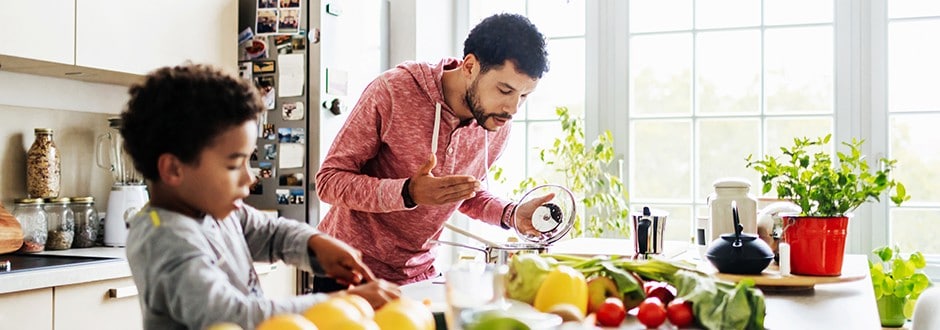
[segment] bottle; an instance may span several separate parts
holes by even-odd
[[[34,198],[19,198],[14,200],[15,208],[12,215],[20,222],[24,236],[24,243],[20,250],[21,252],[30,253],[44,252],[47,239],[47,217],[43,207],[44,203],[42,199]]]
[[[72,248],[85,248],[95,246],[99,231],[99,220],[98,213],[94,206],[94,198],[89,196],[71,198],[70,207],[74,215],[74,231],[75,235],[72,244]]]
[[[735,232],[733,221],[731,202],[735,201],[744,233],[757,234],[757,199],[749,194],[750,183],[747,179],[739,178],[723,178],[715,181],[713,185],[715,189],[714,193],[708,196],[708,204],[710,215],[710,233],[709,242],[721,237],[721,235]]]
[[[46,250],[65,250],[71,247],[74,236],[74,214],[69,207],[70,199],[64,197],[60,198],[49,198],[45,200],[45,209],[48,219],[48,235],[46,245]]]
[[[29,198],[49,198],[58,197],[60,189],[60,156],[53,139],[53,130],[48,128],[37,128],[34,130],[36,138],[27,153],[27,194]]]

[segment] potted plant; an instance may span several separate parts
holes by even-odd
[[[927,265],[923,255],[919,252],[913,252],[907,260],[901,255],[899,247],[891,248],[884,246],[873,250],[874,262],[869,259],[870,273],[882,326],[889,327],[899,327],[912,317],[916,301],[922,292],[930,286],[930,280],[921,270]]]
[[[852,211],[866,202],[878,201],[882,193],[894,191],[890,199],[894,204],[899,205],[908,199],[904,185],[892,179],[889,175],[896,165],[896,161],[883,158],[879,160],[880,165],[874,170],[860,151],[863,141],[855,139],[842,144],[848,148],[848,152],[837,152],[837,163],[824,148],[830,142],[831,134],[813,140],[806,138],[795,138],[792,147],[782,147],[783,159],[768,155],[757,161],[750,154],[746,159],[748,167],[752,167],[761,174],[764,195],[774,189],[778,198],[791,201],[801,208],[800,215],[784,215],[784,227],[783,240],[791,246],[791,269],[794,274],[808,275],[835,276],[841,274],[847,225]],[[812,154],[810,148],[819,150]]]
[[[582,119],[572,117],[566,107],[556,107],[556,113],[560,119],[564,135],[560,138],[556,138],[551,148],[539,150],[539,158],[561,176],[562,183],[574,194],[578,204],[578,209],[587,211],[577,213],[573,227],[573,236],[582,236],[586,231],[596,238],[609,230],[625,237],[629,237],[627,194],[620,177],[616,174],[612,174],[609,168],[615,157],[612,134],[607,130],[590,144],[586,146]],[[550,179],[529,177],[519,183],[513,194],[518,195],[537,185],[547,183]],[[493,168],[494,179],[499,182],[505,182],[501,168]]]

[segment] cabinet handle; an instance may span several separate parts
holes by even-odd
[[[263,275],[271,272],[277,269],[277,264],[265,264],[263,265],[257,266],[256,265],[255,270],[258,275]]]
[[[112,299],[117,299],[135,296],[138,294],[138,289],[134,286],[128,286],[126,287],[116,288],[112,288],[108,290],[108,297]]]

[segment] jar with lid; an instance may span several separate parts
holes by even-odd
[[[45,209],[48,219],[48,236],[46,246],[46,250],[62,250],[69,249],[72,244],[74,236],[74,214],[69,205],[71,201],[70,198],[61,197],[59,198],[51,198],[45,199]]]
[[[95,246],[99,231],[99,217],[94,205],[94,198],[89,196],[71,198],[70,207],[74,215],[74,239],[72,243],[72,248],[85,248]]]
[[[710,216],[709,243],[722,236],[721,235],[735,232],[732,210],[732,201],[735,202],[739,217],[744,233],[757,234],[757,199],[749,193],[750,181],[743,178],[723,178],[716,180],[713,184],[715,192],[707,197]]]
[[[40,252],[44,251],[47,238],[47,216],[43,208],[44,203],[42,199],[34,198],[19,198],[14,200],[15,208],[12,214],[20,223],[24,236],[24,243],[20,250],[21,252],[32,253]]]
[[[60,189],[60,156],[53,139],[53,130],[48,128],[35,128],[35,139],[27,153],[27,194],[29,198],[47,198],[58,197]]]

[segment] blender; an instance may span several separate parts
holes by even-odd
[[[135,214],[150,200],[143,177],[134,167],[132,161],[123,148],[123,139],[120,134],[121,119],[117,117],[108,118],[109,128],[107,133],[98,136],[96,148],[96,161],[98,166],[110,170],[114,180],[109,196],[106,215],[104,221],[104,242],[105,246],[120,247],[126,246],[127,230],[127,220]],[[101,148],[106,139],[108,143],[108,157],[110,164],[106,167],[102,161],[103,154]]]

